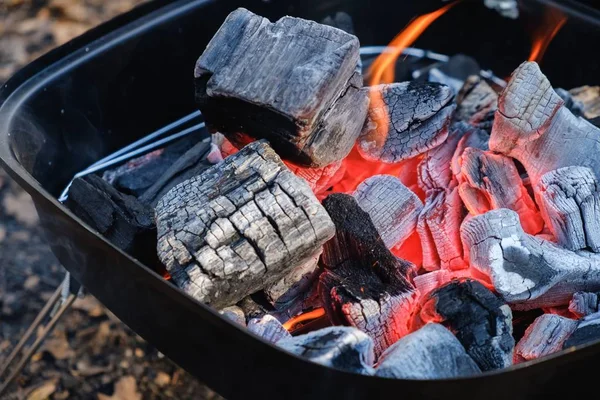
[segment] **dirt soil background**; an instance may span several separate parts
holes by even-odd
[[[125,400],[173,398],[216,399],[220,397],[170,361],[128,328],[89,294],[76,302],[2,399],[74,399]],[[38,218],[29,196],[0,169],[0,365],[64,277],[64,271],[47,246],[38,223]],[[0,85],[21,67],[56,46],[60,45],[100,23],[139,4],[140,0],[0,0]]]

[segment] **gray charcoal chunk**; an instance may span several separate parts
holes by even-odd
[[[405,379],[442,379],[462,377],[475,375],[481,372],[478,366],[466,352],[464,348],[452,333],[442,325],[430,323],[399,340],[384,353],[379,360],[376,369],[375,375],[388,378]]]
[[[258,318],[254,318],[249,321],[247,327],[250,332],[252,332],[268,341],[275,343],[283,339],[291,338],[290,334],[276,318],[268,314]]]
[[[314,362],[330,367],[346,371],[369,375],[373,375],[374,347],[372,339],[367,335],[356,328],[348,327],[328,327],[303,335],[279,341],[278,346],[292,353],[306,358]]]

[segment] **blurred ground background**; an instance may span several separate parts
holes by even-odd
[[[125,400],[174,398],[215,399],[217,395],[164,357],[159,352],[130,330],[91,296],[78,299],[8,392],[2,399],[74,399]],[[64,271],[46,245],[40,228],[35,210],[28,195],[0,169],[0,365],[46,301],[63,279]],[[0,0],[0,85],[18,69],[37,57],[102,22],[139,4],[143,0]]]

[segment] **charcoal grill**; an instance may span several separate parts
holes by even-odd
[[[318,20],[339,10],[352,14],[361,43],[374,46],[386,43],[414,16],[439,7],[439,1],[406,2],[349,0],[257,1],[202,0],[169,2],[158,0],[145,5],[104,24],[35,61],[14,76],[0,91],[0,160],[10,175],[32,195],[50,246],[67,270],[127,325],[182,367],[228,398],[356,398],[398,396],[423,399],[454,398],[528,398],[546,395],[584,395],[595,374],[595,367],[600,357],[600,342],[573,352],[562,352],[551,357],[472,378],[435,381],[392,380],[351,374],[317,365],[287,353],[242,329],[163,280],[159,275],[115,247],[84,224],[57,200],[74,175],[114,152],[194,111],[192,73],[194,62],[227,14],[241,5],[272,20],[287,14]],[[418,46],[449,55],[460,52],[474,56],[484,67],[492,69],[500,76],[506,76],[529,54],[527,23],[535,20],[545,6],[562,8],[571,18],[546,54],[543,68],[554,84],[565,87],[599,83],[599,61],[582,40],[595,44],[600,37],[600,15],[580,3],[540,1],[523,1],[523,14],[519,20],[506,19],[476,2],[463,3],[434,25],[419,39]]]

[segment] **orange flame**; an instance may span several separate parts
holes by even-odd
[[[559,31],[565,24],[567,21],[567,16],[558,10],[553,8],[546,8],[541,25],[536,29],[533,35],[533,43],[530,55],[529,56],[528,61],[535,61],[539,64],[543,58],[546,51],[550,43]]]
[[[316,319],[321,317],[326,314],[324,308],[317,308],[311,311],[301,314],[292,318],[283,324],[284,328],[289,331],[293,329],[296,325],[302,322]]]
[[[369,83],[372,86],[383,83],[391,83],[394,81],[395,69],[394,67],[397,59],[405,48],[413,44],[420,35],[438,18],[459,2],[460,0],[449,4],[433,12],[419,16],[407,25],[406,28],[397,35],[388,46],[392,48],[391,51],[382,53],[374,62],[370,68],[369,73],[370,78]]]

